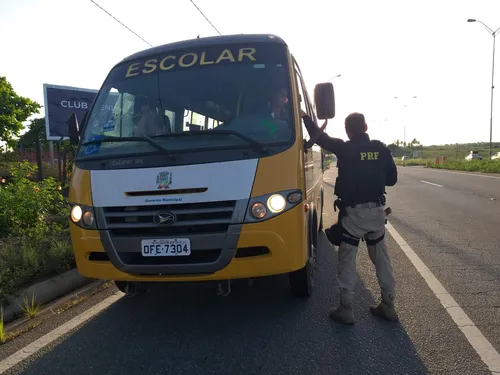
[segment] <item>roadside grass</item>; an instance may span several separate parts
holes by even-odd
[[[28,287],[34,283],[63,273],[74,268],[76,264],[74,258],[72,246],[69,238],[56,238],[46,239],[41,242],[34,242],[24,238],[19,239],[11,239],[0,246],[0,305],[5,304],[8,296],[14,295],[24,288]]]
[[[400,159],[404,155],[411,155],[415,151],[419,151],[419,158],[433,160],[437,157],[442,158],[444,155],[449,160],[464,160],[471,150],[474,150],[478,152],[485,158],[487,158],[489,154],[489,147],[487,143],[482,144],[463,144],[443,145],[425,146],[416,148],[408,147],[399,147],[392,151],[393,151],[396,157]],[[500,151],[500,143],[493,143],[492,154]]]
[[[71,300],[67,302],[60,308],[57,311],[53,312],[54,314],[59,315],[66,311],[83,302],[89,299],[91,297],[87,295],[84,295]]]
[[[87,301],[92,297],[100,293],[113,286],[114,284],[110,282],[106,282],[90,290],[75,295],[68,300],[60,303],[49,309],[40,310],[36,315],[36,317],[32,318],[18,326],[19,328],[14,328],[8,332],[5,331],[5,327],[0,313],[0,346],[26,333],[43,324],[55,316],[60,316],[65,312]]]
[[[467,171],[472,172],[495,173],[500,173],[500,160],[476,160],[468,161],[462,160],[452,160],[445,163],[436,164],[431,162],[430,166],[431,168],[453,170]]]
[[[4,327],[3,311],[3,307],[0,306],[0,344],[1,344],[5,343],[7,339]]]
[[[403,166],[424,166],[428,167],[433,161],[432,161],[428,159],[413,159],[405,160],[404,162],[399,158],[400,159],[395,159],[395,161],[396,165]]]
[[[464,171],[472,172],[495,173],[500,173],[500,160],[474,160],[470,161],[462,160],[447,160],[444,164],[441,159],[439,164],[436,164],[434,159],[410,159],[403,162],[401,159],[394,159],[397,166],[422,166],[428,168]]]
[[[0,345],[4,344],[28,332],[37,327],[43,323],[42,321],[37,321],[29,324],[22,329],[21,330],[17,330],[13,332],[5,333],[5,341],[2,342],[0,339]]]
[[[21,306],[20,307],[25,314],[26,318],[32,319],[36,317],[40,311],[41,305],[37,303],[35,298],[35,294],[33,293],[31,300],[30,302],[27,294],[24,295],[23,300],[23,305]]]

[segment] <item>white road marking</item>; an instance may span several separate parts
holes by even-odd
[[[96,315],[120,299],[125,294],[119,292],[111,296],[104,300],[67,322],[33,342],[7,358],[0,362],[0,374],[2,374],[22,361],[28,358],[44,347]]]
[[[439,187],[441,187],[441,188],[445,186],[434,183],[423,180],[419,180],[423,183]]]
[[[436,172],[434,173],[448,173],[462,175],[468,176],[479,177],[495,179],[500,179],[500,176],[495,176],[478,173],[466,172],[459,172],[446,170],[440,169],[426,168],[427,170],[431,170]]]
[[[500,177],[498,176],[493,176],[484,174],[474,173],[457,172],[451,171],[447,171],[439,170],[446,173],[458,174],[460,175],[471,176],[480,177],[496,179],[500,179]]]
[[[472,346],[492,373],[500,373],[500,355],[491,344],[484,336],[465,312],[458,304],[434,275],[402,237],[389,222],[386,225],[389,232],[394,239],[409,259],[446,310]]]

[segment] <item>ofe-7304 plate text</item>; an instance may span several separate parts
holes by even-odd
[[[176,239],[146,239],[141,241],[141,245],[142,255],[146,257],[157,256],[188,256],[191,254],[190,241],[188,238],[178,238]]]

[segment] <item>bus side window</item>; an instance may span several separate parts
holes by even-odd
[[[305,83],[301,76],[301,82],[303,90],[305,96],[306,106],[308,107],[308,111],[306,111],[313,120],[316,121],[316,118],[314,108],[309,96]]]
[[[305,112],[310,115],[307,104],[306,100],[306,96],[304,94],[302,86],[302,80],[298,72],[296,70],[296,78],[298,89],[299,94],[300,106],[301,110]],[[308,141],[310,137],[302,119],[301,118],[302,132],[302,137],[307,141]]]

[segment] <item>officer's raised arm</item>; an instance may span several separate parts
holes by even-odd
[[[393,158],[391,154],[390,150],[388,150],[386,158],[387,158],[386,181],[386,186],[393,186],[397,183],[398,179],[397,168]]]
[[[311,117],[301,109],[301,117],[308,132],[311,138],[313,137],[319,132],[323,133],[317,138],[315,143],[327,151],[332,153],[338,156],[338,154],[343,146],[345,142],[341,139],[335,138],[329,136],[319,128],[317,124],[313,121]]]

